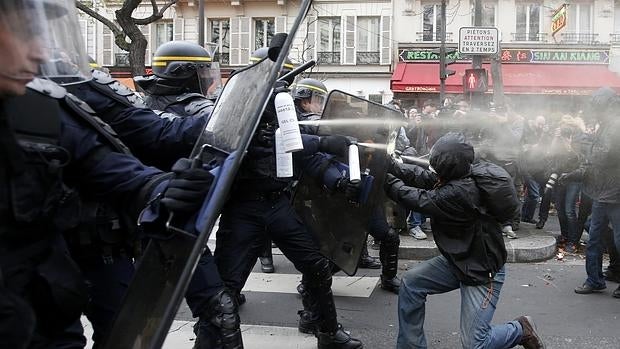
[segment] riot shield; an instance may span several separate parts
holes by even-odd
[[[334,89],[329,95],[320,121],[317,122],[319,135],[337,134],[355,137],[358,141],[361,172],[365,174],[362,179],[362,192],[367,193],[361,203],[349,203],[343,194],[329,192],[317,184],[315,179],[306,176],[301,178],[294,199],[295,208],[304,221],[307,227],[319,241],[321,253],[331,260],[347,274],[352,275],[356,273],[360,253],[367,236],[369,221],[375,206],[383,206],[386,199],[383,188],[383,184],[389,159],[388,152],[393,152],[397,133],[396,130],[403,122],[402,114],[392,109]],[[347,163],[349,159],[337,158],[339,162]]]
[[[184,295],[198,261],[206,246],[210,233],[223,206],[245,153],[268,101],[275,82],[287,56],[294,36],[310,5],[312,0],[303,0],[299,13],[274,62],[266,59],[246,68],[236,71],[227,82],[217,100],[210,119],[198,140],[190,157],[197,164],[201,163],[214,165],[214,182],[198,214],[190,219],[169,219],[168,224],[170,235],[165,238],[152,238],[144,252],[115,321],[102,348],[154,349],[161,348]]]

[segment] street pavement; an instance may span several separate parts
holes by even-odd
[[[587,295],[576,295],[573,289],[584,281],[585,275],[583,254],[565,255],[560,259],[554,257],[546,261],[533,263],[507,263],[507,278],[494,319],[496,323],[507,321],[523,314],[532,315],[549,349],[571,348],[620,348],[620,299],[612,298],[610,293],[619,285],[610,282],[606,291],[599,294]],[[312,336],[299,333],[296,328],[301,299],[294,289],[301,277],[287,259],[274,248],[275,274],[264,274],[260,272],[260,263],[256,265],[244,291],[248,302],[240,307],[245,349],[295,349],[316,348],[316,339]],[[340,273],[335,276],[333,286],[340,323],[356,337],[361,339],[367,349],[394,348],[398,329],[397,306],[397,295],[382,290],[378,285],[380,270],[360,269],[355,277],[349,277]],[[460,348],[458,330],[460,299],[458,290],[447,294],[428,296],[425,327],[429,348],[447,349]],[[195,337],[192,331],[194,321],[188,308],[183,303],[163,348],[174,349],[192,348]],[[402,259],[399,263],[400,274],[420,261]],[[557,222],[550,221],[546,228],[550,230],[557,230]],[[86,333],[90,326],[85,322]],[[377,251],[371,250],[371,254],[377,255]]]

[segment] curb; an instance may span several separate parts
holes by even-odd
[[[518,231],[519,239],[504,239],[508,255],[507,262],[516,263],[523,263],[543,261],[555,257],[556,243],[555,237],[548,232],[522,226],[521,230]],[[424,260],[437,256],[439,252],[432,237],[432,233],[427,233],[429,238],[426,240],[416,240],[409,236],[400,235],[401,241],[399,252],[399,259]]]

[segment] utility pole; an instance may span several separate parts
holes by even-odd
[[[443,105],[445,98],[445,82],[448,77],[449,76],[453,75],[457,72],[447,68],[447,66],[456,62],[455,58],[447,58],[448,54],[453,54],[457,51],[454,49],[446,50],[446,32],[447,28],[446,11],[446,0],[442,0],[440,13],[441,19],[441,25],[439,34],[441,43],[438,52],[439,56],[440,70],[440,105]],[[434,54],[438,51],[433,50]]]
[[[498,44],[498,53],[492,56],[491,61],[491,75],[493,83],[493,101],[496,106],[504,106],[505,102],[503,86],[503,80],[501,66],[501,61],[500,57],[501,53],[501,48]]]
[[[477,27],[482,26],[482,0],[474,0],[474,26]],[[481,102],[481,98],[479,93],[470,94],[470,102],[472,107],[480,108],[482,103]],[[478,69],[482,68],[482,55],[474,55],[472,61],[472,69]]]
[[[204,5],[205,0],[199,0],[198,13],[199,11],[198,22],[198,44],[202,47],[204,47],[205,40],[204,36],[205,30],[205,17],[204,19],[205,3]]]

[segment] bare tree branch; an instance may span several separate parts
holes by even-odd
[[[151,4],[153,9],[153,13],[158,13],[158,9],[157,0],[151,0]]]
[[[139,19],[133,18],[134,22],[138,25],[144,25],[149,24],[162,18],[165,11],[170,7],[175,4],[178,0],[170,0],[170,1],[163,5],[161,9],[157,10],[157,6],[155,5],[153,6],[153,10],[154,10],[152,15],[146,18]],[[156,0],[152,0],[153,4]]]
[[[122,29],[118,25],[113,22],[81,2],[76,0],[76,7],[83,12],[99,21],[109,28],[114,34],[115,36],[120,35],[124,35]]]

